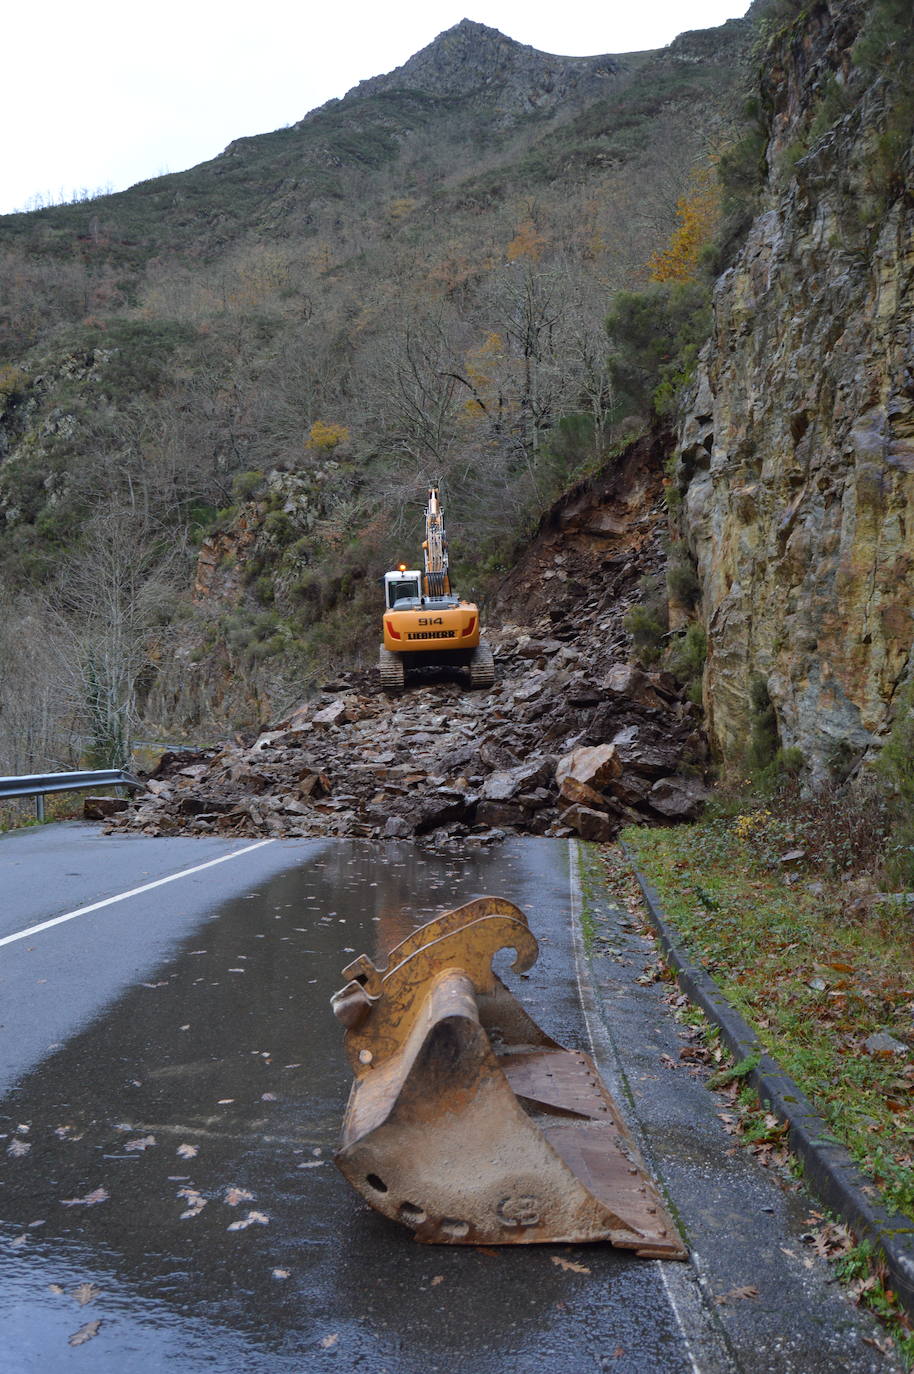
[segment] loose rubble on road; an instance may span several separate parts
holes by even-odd
[[[640,494],[630,472],[558,510],[511,576],[504,610],[523,605],[531,621],[486,630],[496,658],[496,684],[484,692],[470,692],[457,680],[430,680],[392,698],[382,693],[377,672],[345,673],[258,738],[209,751],[165,753],[136,802],[97,801],[87,815],[108,819],[109,827],[159,835],[214,833],[235,836],[429,837],[432,843],[488,844],[510,832],[609,840],[627,823],[693,818],[708,794],[704,779],[708,756],[700,713],[671,674],[632,665],[623,616],[638,597],[638,579],[663,567],[663,508],[646,478]],[[504,614],[496,602],[491,621]]]

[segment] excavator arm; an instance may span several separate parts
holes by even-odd
[[[444,527],[439,488],[433,485],[429,490],[428,499],[425,515],[425,538],[423,542],[424,570],[424,595],[429,596],[442,596],[452,594],[448,568],[447,538]]]

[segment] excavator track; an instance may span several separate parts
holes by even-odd
[[[402,656],[391,651],[382,646],[379,652],[379,666],[382,689],[386,692],[403,692],[405,685],[405,667]]]
[[[469,664],[470,686],[474,688],[488,688],[494,684],[495,672],[493,653],[489,645],[482,640],[475,650]]]

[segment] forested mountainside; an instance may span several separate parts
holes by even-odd
[[[0,219],[0,517],[3,659],[18,666],[0,685],[0,747],[8,770],[84,753],[115,756],[129,724],[196,737],[282,718],[324,677],[369,668],[376,655],[379,574],[399,556],[415,559],[424,484],[442,478],[460,590],[488,597],[495,618],[523,627],[509,570],[574,489],[592,507],[609,471],[627,471],[633,444],[647,443],[666,497],[666,563],[646,570],[615,655],[672,670],[704,716],[718,760],[785,761],[816,776],[845,777],[905,723],[912,643],[911,406],[912,15],[907,0],[758,0],[745,19],[681,37],[660,52],[568,59],[542,54],[465,20],[395,72],[369,81],[285,130],[236,142],[209,164],[108,197]],[[591,511],[587,527],[603,553],[586,564],[598,581],[632,533],[616,512]]]
[[[211,163],[104,198],[0,219],[0,569],[4,590],[4,658],[14,651],[19,668],[5,708],[7,766],[22,766],[88,698],[96,718],[89,731],[116,749],[124,710],[170,732],[247,724],[285,709],[320,674],[376,657],[377,578],[395,555],[416,558],[422,488],[430,478],[444,480],[451,545],[462,563],[462,590],[481,590],[487,569],[501,567],[553,498],[583,470],[598,468],[617,444],[626,418],[612,409],[604,318],[613,291],[637,285],[676,223],[676,203],[713,149],[729,141],[748,24],[684,35],[662,52],[565,60],[540,53],[466,20],[394,73],[366,83],[285,130],[236,142]]]

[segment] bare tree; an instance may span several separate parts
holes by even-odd
[[[169,557],[151,531],[122,507],[100,509],[89,522],[78,553],[69,560],[53,600],[57,636],[56,647],[59,667],[72,713],[83,721],[89,738],[89,761],[100,767],[125,766],[129,760],[133,733],[138,719],[138,692],[142,675],[151,664],[154,626],[171,593],[168,577]]]
[[[37,599],[18,598],[0,606],[0,774],[18,774],[47,771],[72,764],[79,758],[78,742],[54,651],[51,628],[46,609]]]

